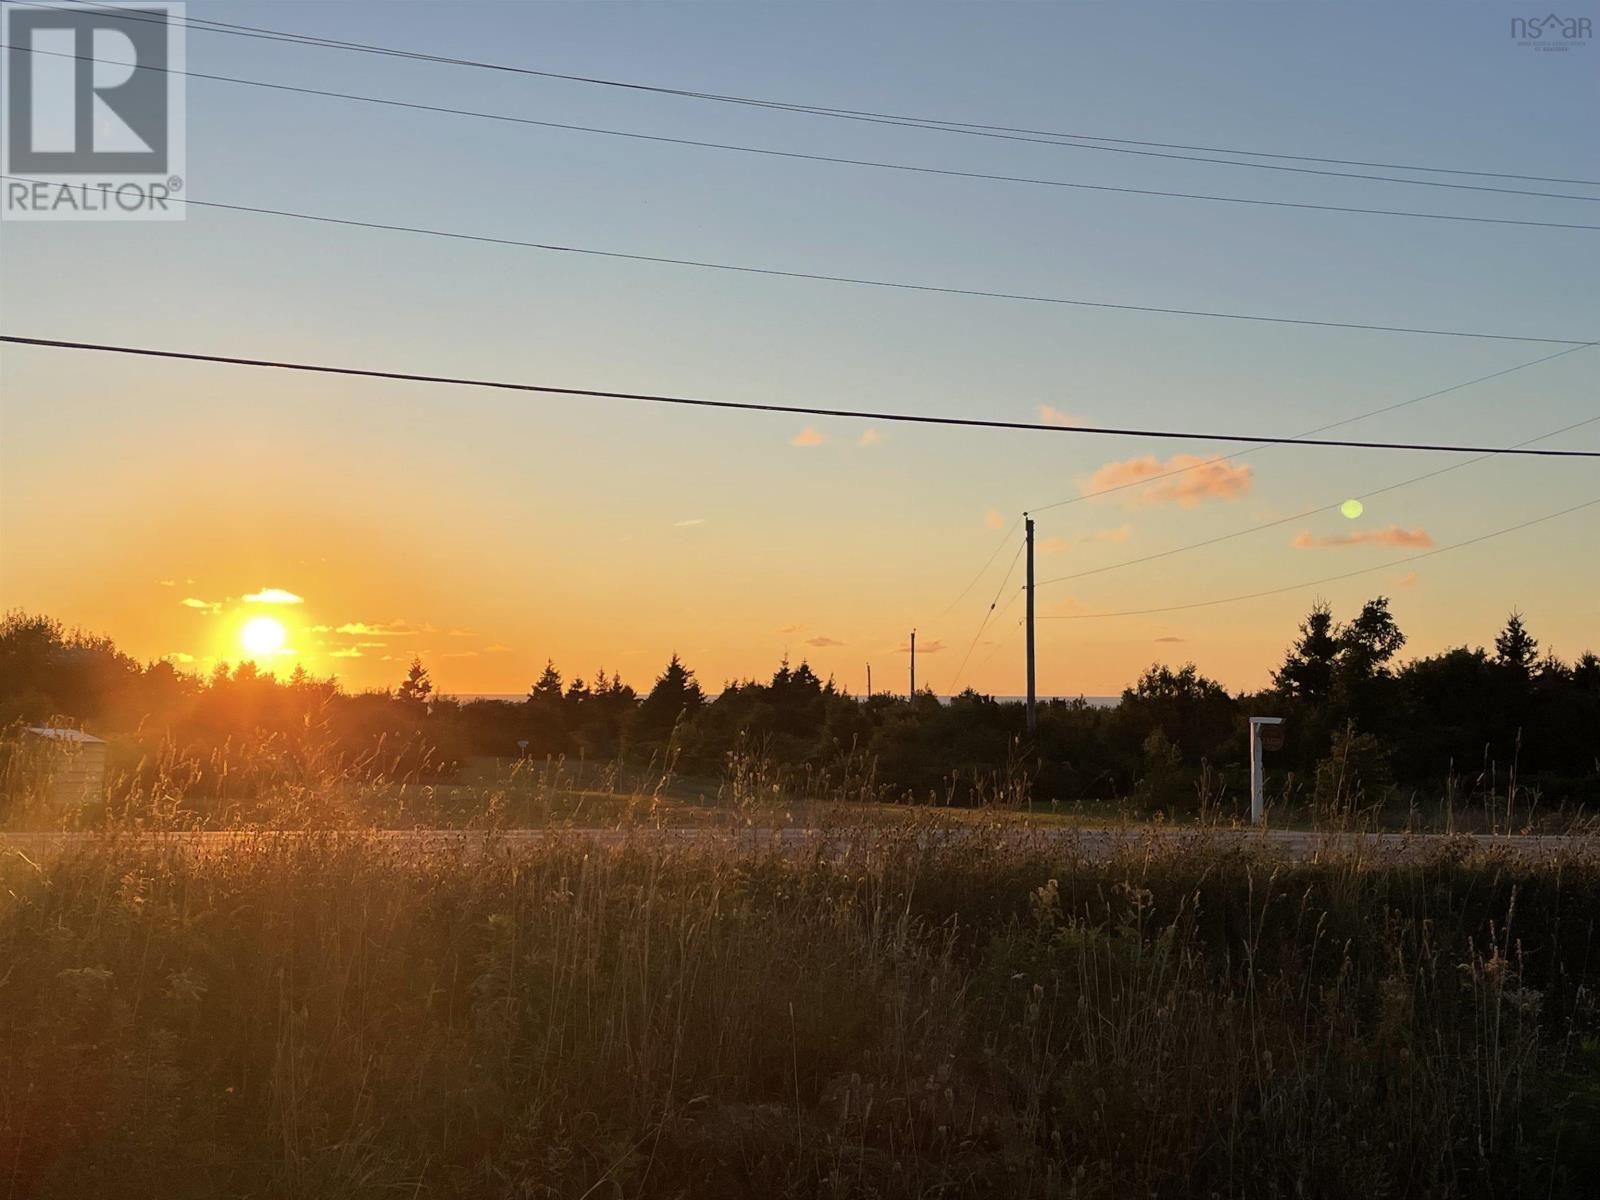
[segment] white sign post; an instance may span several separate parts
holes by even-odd
[[[1251,815],[1252,824],[1260,825],[1264,819],[1262,726],[1280,726],[1284,719],[1280,717],[1250,717],[1249,721],[1250,733],[1249,743],[1250,765]]]

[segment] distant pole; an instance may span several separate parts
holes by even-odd
[[[916,675],[915,668],[916,646],[916,632],[914,628],[910,633],[910,687],[909,698],[914,701],[916,690]]]
[[[866,697],[869,701],[872,697],[872,671],[870,661],[866,665]]]
[[[1030,735],[1036,731],[1037,718],[1036,709],[1035,609],[1034,532],[1034,520],[1030,517],[1025,517],[1026,561],[1026,664],[1027,681],[1026,726]]]

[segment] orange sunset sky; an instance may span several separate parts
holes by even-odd
[[[170,222],[7,223],[0,231],[0,325],[11,334],[621,391],[1008,420],[1296,435],[1337,423],[1341,438],[1587,447],[1600,445],[1596,335],[1600,240],[1583,230],[1496,224],[1502,218],[1583,225],[1594,202],[1414,186],[967,137],[191,32],[190,70],[682,139],[1111,187],[1468,215],[1489,224],[1227,203],[879,170],[359,104],[189,79],[186,219]],[[1600,507],[1554,515],[1600,497],[1594,463],[997,431],[690,409],[148,360],[6,344],[0,348],[0,601],[109,635],[132,654],[200,671],[253,654],[279,672],[300,663],[353,689],[395,686],[415,653],[446,693],[522,693],[551,658],[568,677],[604,669],[645,687],[675,650],[710,688],[802,658],[849,688],[905,689],[907,631],[919,629],[919,683],[1013,695],[1023,691],[1018,514],[1037,511],[1040,693],[1116,694],[1154,660],[1190,661],[1234,690],[1263,686],[1316,596],[1342,616],[1386,593],[1413,655],[1490,641],[1512,607],[1562,656],[1600,647]],[[430,48],[434,52],[711,91],[1137,139],[1566,176],[1600,158],[1592,52],[1519,54],[1489,11],[1386,13],[1382,37],[1339,6],[1251,6],[1249,21],[1219,17],[1227,6],[962,6],[919,9],[914,38],[893,8],[732,7],[295,4],[229,5],[230,19]],[[1494,334],[1488,338],[1246,321],[888,289],[603,256],[644,256],[1132,305]],[[583,248],[580,255],[197,206],[206,201]],[[283,646],[246,649],[240,630],[260,616],[283,625]]]

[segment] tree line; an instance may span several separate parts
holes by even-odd
[[[1401,663],[1406,639],[1380,595],[1343,621],[1320,600],[1306,614],[1263,692],[1235,695],[1191,665],[1152,664],[1108,709],[1060,699],[1041,704],[1036,733],[1027,736],[1022,706],[968,690],[944,702],[931,695],[856,697],[802,662],[782,661],[769,678],[732,681],[711,696],[675,653],[642,695],[613,671],[568,678],[550,661],[520,701],[440,697],[420,659],[393,690],[350,694],[302,669],[280,679],[246,662],[198,677],[162,661],[141,664],[101,636],[66,629],[51,618],[14,611],[0,620],[0,724],[61,720],[80,724],[147,758],[154,745],[192,765],[197,789],[241,786],[241,761],[264,778],[339,761],[393,776],[442,780],[476,757],[659,763],[688,778],[713,779],[752,769],[774,784],[865,797],[949,802],[1137,800],[1143,807],[1179,813],[1243,791],[1247,715],[1285,716],[1286,744],[1268,763],[1277,787],[1310,803],[1458,790],[1463,796],[1516,791],[1560,804],[1600,801],[1600,659],[1588,651],[1569,664],[1541,646],[1520,613],[1512,613],[1489,647],[1458,647]],[[273,747],[271,754],[245,755],[246,746]]]

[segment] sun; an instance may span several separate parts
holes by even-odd
[[[244,649],[253,656],[270,656],[282,648],[287,640],[287,633],[282,623],[271,617],[260,616],[249,619],[240,630],[240,641]]]

